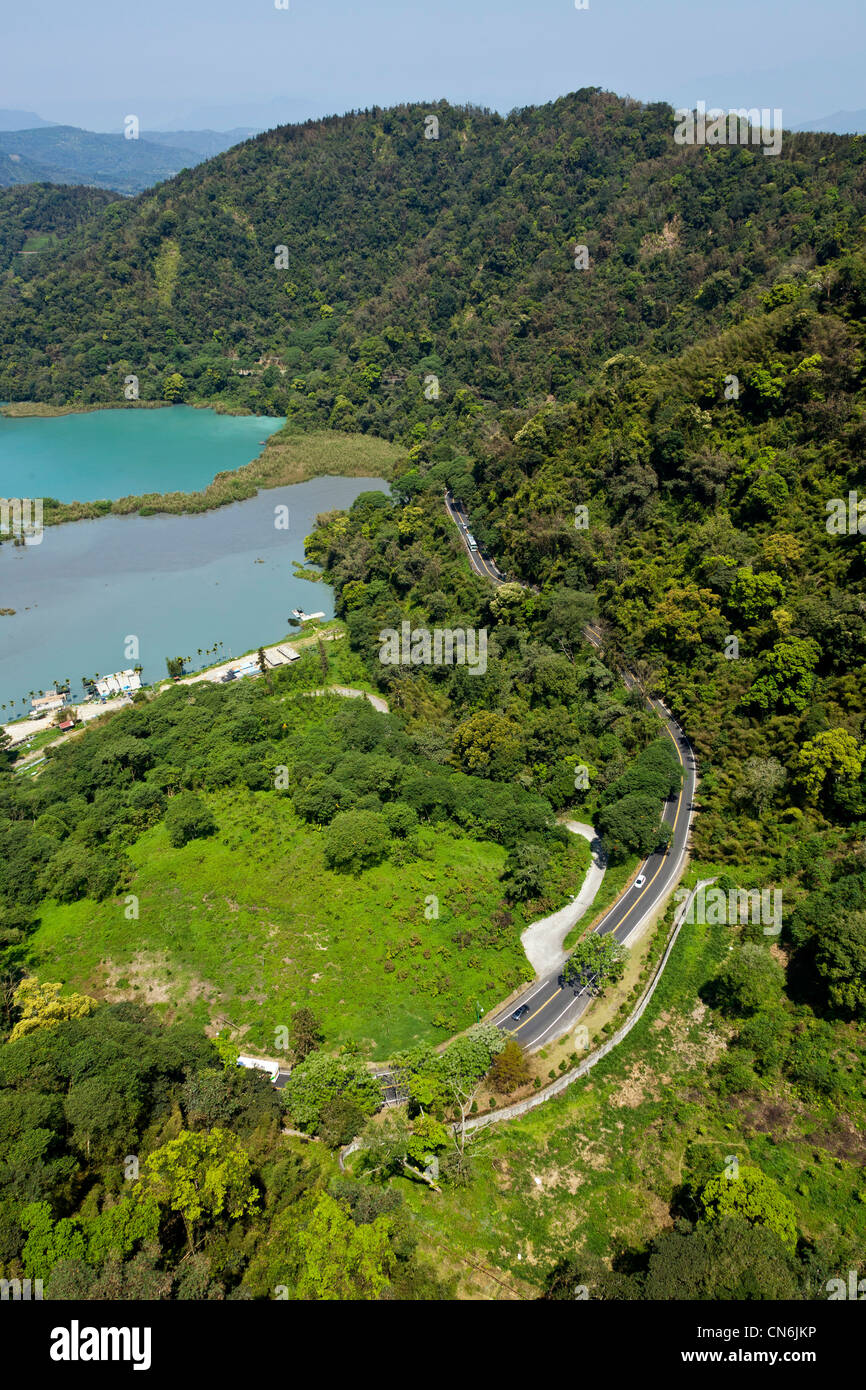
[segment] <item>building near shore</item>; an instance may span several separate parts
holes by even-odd
[[[103,697],[125,693],[141,688],[141,678],[139,672],[133,669],[129,669],[99,678],[94,683],[98,694]]]
[[[33,698],[31,704],[30,718],[40,718],[55,713],[64,706],[65,696],[60,694],[56,691],[52,691],[45,695]]]

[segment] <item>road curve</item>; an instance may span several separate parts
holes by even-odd
[[[569,933],[590,908],[595,899],[606,871],[606,857],[602,843],[593,827],[571,820],[561,822],[568,830],[588,840],[591,848],[591,860],[578,894],[563,907],[548,916],[533,923],[524,930],[520,939],[527,957],[537,976],[560,969],[568,956],[562,946]]]
[[[642,926],[661,906],[681,876],[694,813],[697,767],[694,752],[685,734],[664,703],[641,692],[658,717],[667,736],[671,739],[682,770],[682,789],[666,802],[662,819],[671,826],[671,838],[667,850],[650,855],[641,866],[637,877],[645,879],[639,888],[634,880],[609,909],[594,930],[602,934],[611,933],[624,946],[634,939]],[[558,968],[546,972],[492,1019],[504,1031],[514,1034],[528,1051],[552,1042],[570,1030],[578,1021],[592,999],[585,989],[561,985]],[[499,585],[507,578],[481,549],[472,552],[467,545],[468,520],[462,507],[446,492],[445,506],[461,535],[471,565],[475,572]],[[600,650],[602,642],[600,631],[591,627],[584,633],[590,644]],[[637,680],[627,671],[621,675],[629,690],[641,689]]]

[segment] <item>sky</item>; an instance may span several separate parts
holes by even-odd
[[[284,0],[214,0],[0,0],[0,107],[26,109],[55,122],[120,133],[126,115],[138,115],[142,129],[266,127],[370,106],[439,99],[483,105],[505,113],[517,106],[542,103],[585,86],[597,86],[642,100],[666,100],[675,106],[779,107],[788,128],[840,111],[866,109],[866,6],[862,0],[643,0],[588,0],[589,9],[578,10],[570,0]]]

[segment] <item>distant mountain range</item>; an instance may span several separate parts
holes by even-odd
[[[50,124],[31,111],[0,110],[0,188],[36,182],[97,187],[130,196],[220,153],[258,132],[245,128],[226,131],[141,132],[139,139],[127,139],[124,135],[92,132],[69,126]]]
[[[866,109],[852,111],[840,111],[829,116],[800,125],[797,129],[806,132],[828,132],[840,134],[866,134]]]
[[[54,123],[46,121],[35,113],[21,110],[0,108],[0,131],[11,131],[49,127]]]

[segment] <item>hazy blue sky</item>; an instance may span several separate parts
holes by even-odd
[[[597,85],[639,98],[691,105],[703,98],[709,105],[782,107],[785,125],[793,126],[840,110],[866,107],[866,7],[863,0],[608,0],[589,0],[589,11],[576,11],[573,0],[289,0],[289,10],[276,10],[274,0],[38,0],[0,0],[0,106],[30,109],[51,120],[119,132],[125,114],[138,114],[143,127],[268,125],[401,100],[468,100],[501,110],[551,99],[582,86]]]

